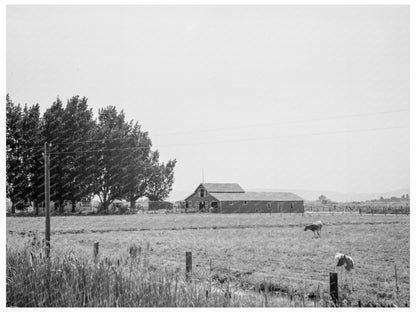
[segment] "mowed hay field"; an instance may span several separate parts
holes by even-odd
[[[78,257],[92,257],[94,242],[99,242],[101,257],[127,257],[129,245],[135,244],[148,250],[148,261],[156,270],[167,266],[183,272],[185,268],[185,252],[192,251],[194,272],[206,272],[210,275],[230,274],[239,282],[237,286],[255,289],[259,283],[268,282],[285,289],[310,293],[319,289],[322,294],[329,291],[329,272],[334,271],[334,256],[338,251],[353,257],[355,264],[351,280],[347,285],[345,279],[339,280],[340,295],[347,298],[353,306],[360,300],[363,304],[393,302],[400,306],[409,305],[410,220],[408,215],[394,215],[318,214],[304,215],[296,214],[139,214],[115,216],[72,216],[51,218],[51,237],[52,255],[61,255],[71,251]],[[18,248],[31,241],[34,234],[41,238],[44,234],[44,217],[7,217],[7,248]],[[303,231],[304,225],[317,220],[323,220],[322,239],[314,239],[311,231]],[[397,269],[399,293],[396,293],[395,264]],[[210,262],[212,270],[209,274]]]

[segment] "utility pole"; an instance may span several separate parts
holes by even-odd
[[[45,142],[44,146],[45,152],[44,150],[45,164],[45,218],[45,233],[46,253],[46,257],[49,258],[50,252],[50,152],[49,147],[50,149],[49,143]]]

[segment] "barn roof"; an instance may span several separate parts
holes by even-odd
[[[244,193],[244,191],[239,184],[235,183],[202,183],[202,185],[210,194],[213,193]]]
[[[256,192],[234,193],[209,193],[220,201],[303,201],[303,199],[297,195],[289,192]]]

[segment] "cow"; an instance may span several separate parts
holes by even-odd
[[[341,267],[340,276],[341,276],[340,280],[342,280],[343,272],[342,268],[346,269],[344,273],[345,277],[345,282],[348,283],[348,276],[350,276],[351,284],[351,291],[353,288],[353,281],[352,270],[354,267],[354,263],[353,258],[349,256],[338,252],[335,256],[335,272],[337,267]]]
[[[354,263],[352,258],[351,257],[341,253],[336,253],[335,257],[336,266],[339,267],[345,267],[345,270],[349,272],[350,271],[354,268]]]
[[[314,238],[320,238],[320,235],[321,229],[323,225],[322,221],[317,221],[309,225],[305,226],[304,231],[310,230],[313,231],[314,235]]]

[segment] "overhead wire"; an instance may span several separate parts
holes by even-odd
[[[309,122],[322,121],[344,119],[354,117],[377,115],[409,111],[408,109],[401,109],[397,110],[385,111],[359,114],[342,115],[336,116],[317,118],[309,119],[289,120],[283,121],[276,123],[243,125],[238,126],[217,128],[207,129],[192,131],[183,131],[168,133],[152,134],[152,136],[165,136],[185,134],[192,133],[192,134],[197,133],[214,132],[226,130],[226,131],[230,130],[250,128],[261,127],[265,127],[276,126],[286,124],[296,123],[303,122]]]
[[[201,130],[185,131],[174,132],[168,133],[152,134],[152,136],[168,136],[193,133],[191,134],[200,133],[210,132],[225,131],[239,129],[261,127],[277,126],[278,125],[295,123],[304,122],[310,122],[332,120],[344,119],[354,117],[377,115],[409,111],[408,109],[398,109],[400,110],[395,110],[375,112],[359,114],[355,114],[334,116],[328,117],[308,119],[291,120],[283,121],[276,123],[264,124],[260,124],[242,125],[233,127],[229,127],[206,129]],[[106,142],[117,141],[125,140],[125,137],[117,137],[115,138],[108,138],[93,140],[82,141],[78,140],[73,142],[53,142],[53,145],[69,145],[73,144],[94,143]],[[147,139],[151,139],[148,136]]]
[[[312,136],[329,135],[342,133],[365,132],[384,130],[398,129],[402,129],[409,128],[406,126],[398,126],[396,127],[384,127],[378,128],[358,129],[335,131],[312,133],[292,135],[287,135],[268,137],[261,137],[241,139],[234,139],[217,141],[201,142],[196,142],[179,144],[165,145],[161,145],[161,147],[172,146],[200,145],[211,144],[223,143],[240,142],[252,141],[263,140],[270,140],[283,138],[287,138],[306,137]]]
[[[161,147],[169,146],[186,146],[210,144],[239,142],[287,138],[306,137],[311,136],[328,135],[342,133],[364,132],[373,131],[408,128],[409,127],[386,127],[362,129],[356,129],[324,132],[301,134],[276,136],[270,137],[262,137],[242,139],[237,139],[203,142],[179,143],[165,145],[161,145]],[[283,121],[279,123],[267,124],[260,124],[244,125],[233,127],[228,127],[212,129],[208,129],[197,131],[192,131],[192,133],[196,133],[211,132],[238,129],[258,127],[274,126],[276,125],[303,122],[308,122],[341,119],[364,116],[377,115],[409,111],[406,109],[398,109],[400,110],[395,110],[357,114],[344,115],[310,119],[304,119],[288,121]],[[140,149],[146,149],[149,147],[145,146],[145,147],[111,148],[113,149],[95,149],[80,151],[65,151],[51,152],[50,155],[84,153],[95,152],[122,151]],[[71,145],[93,143],[102,143],[126,140],[126,138],[106,138],[94,140],[89,140],[83,141],[79,140],[71,142],[55,142],[52,144],[52,148],[60,145]],[[33,148],[37,151],[32,154],[36,155],[43,152],[43,144],[37,148]],[[189,132],[174,132],[164,134],[165,136],[172,135],[186,134]],[[154,136],[161,136],[162,134],[154,134]],[[131,138],[127,139],[127,140],[131,140]]]
[[[393,127],[366,128],[362,129],[350,129],[335,131],[322,132],[291,135],[286,135],[267,137],[260,137],[240,139],[221,140],[217,141],[211,141],[184,143],[180,143],[161,145],[158,147],[184,146],[203,145],[223,143],[244,142],[254,141],[269,140],[288,138],[307,137],[338,134],[345,133],[351,133],[366,132],[386,130],[401,129],[408,129],[408,126],[397,126]],[[150,148],[147,146],[139,146],[135,147],[117,148],[108,149],[102,148],[104,149],[79,150],[73,151],[66,151],[50,152],[51,155],[70,154],[84,153],[97,152],[120,151],[135,150],[146,149]],[[43,153],[40,151],[34,154]]]

